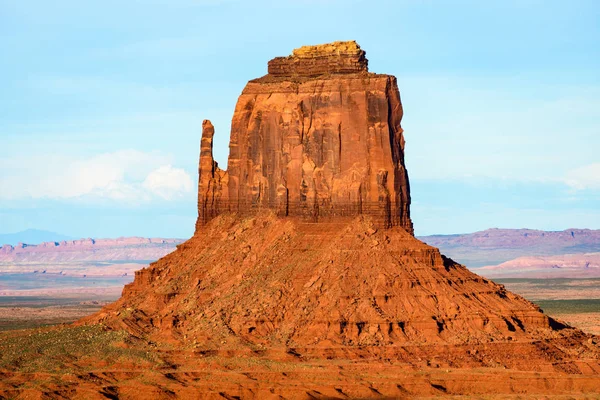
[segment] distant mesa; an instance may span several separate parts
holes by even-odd
[[[182,243],[182,239],[126,237],[112,239],[97,239],[89,238],[73,240],[51,241],[45,242],[35,245],[20,243],[15,246],[7,245],[0,247],[0,263],[32,263],[89,261],[132,260],[153,260],[163,256],[174,249],[177,244]]]
[[[600,244],[600,230],[583,229],[573,228],[560,231],[547,231],[531,229],[506,229],[493,228],[472,233],[443,235],[436,235],[422,236],[421,239],[433,245],[469,245],[474,246],[507,247],[528,247],[534,245],[562,246],[593,245]]]
[[[487,277],[494,278],[535,278],[539,279],[560,278],[600,278],[600,253],[583,253],[579,254],[570,254],[547,256],[527,256],[521,257],[496,265],[485,266],[477,270],[477,272]]]
[[[567,254],[600,253],[600,230],[580,229],[573,228],[561,231],[545,231],[529,229],[489,229],[478,232],[463,234],[419,236],[419,239],[430,245],[437,247],[450,257],[473,268],[500,264],[520,257],[543,256],[561,256]],[[562,273],[570,274],[576,272],[571,269]]]
[[[19,246],[19,244],[39,244],[45,242],[71,240],[74,238],[58,233],[44,230],[34,229],[28,229],[26,230],[14,233],[8,233],[0,234],[0,245],[6,244],[14,246]]]

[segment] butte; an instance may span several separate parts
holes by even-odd
[[[505,368],[516,371],[534,371],[581,378],[569,380],[569,385],[593,385],[583,377],[600,373],[598,346],[588,344],[588,336],[545,315],[535,304],[472,272],[413,237],[408,176],[404,161],[403,112],[396,77],[369,72],[365,52],[353,41],[298,48],[289,57],[278,57],[268,62],[268,75],[249,81],[238,100],[232,120],[227,170],[220,169],[212,157],[213,124],[204,120],[199,167],[198,216],[195,235],[169,255],[136,274],[134,282],[126,286],[121,299],[88,320],[131,332],[157,343],[171,343],[180,348],[232,357],[259,355],[272,360],[367,360],[374,364],[399,363],[415,368],[431,366],[443,368]],[[330,394],[401,396],[407,388],[393,385],[391,390],[356,392],[349,388]],[[437,389],[459,393],[466,384],[447,381]],[[531,378],[532,387],[547,385]],[[485,383],[470,382],[478,387],[485,392]]]
[[[203,122],[198,187],[198,218],[194,236],[168,255],[137,273],[118,301],[78,323],[129,333],[129,346],[139,346],[162,360],[160,366],[129,370],[125,383],[112,380],[113,392],[128,397],[142,397],[147,393],[172,394],[188,398],[347,398],[501,394],[538,396],[552,394],[577,395],[600,392],[600,352],[597,339],[545,315],[539,307],[499,285],[473,273],[414,237],[410,211],[410,188],[404,160],[405,144],[401,122],[403,111],[395,76],[370,73],[364,51],[352,41],[297,48],[291,56],[275,58],[268,63],[268,75],[249,81],[238,100],[232,120],[227,170],[219,168],[212,155],[214,128],[208,119]]]

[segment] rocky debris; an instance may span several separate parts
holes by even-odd
[[[391,358],[413,363],[417,357],[436,360],[434,364],[461,367],[500,365],[519,370],[541,369],[558,371],[572,359],[562,349],[587,349],[587,335],[547,316],[534,304],[487,279],[478,276],[416,239],[399,227],[377,231],[369,216],[339,219],[335,222],[310,223],[297,218],[281,219],[270,211],[239,220],[233,215],[219,215],[176,251],[136,274],[134,282],[126,286],[121,300],[88,319],[85,323],[101,323],[114,329],[124,329],[158,343],[176,343],[180,347],[206,350],[223,349],[237,355],[255,349],[287,349],[309,358],[357,359],[362,357]],[[599,352],[588,354],[596,364]],[[505,350],[490,352],[490,344]]]
[[[199,191],[199,211],[198,228],[216,215],[225,212],[236,212],[242,215],[252,214],[262,209],[272,209],[280,216],[300,216],[317,221],[325,219],[364,214],[371,215],[383,227],[400,226],[412,234],[413,229],[410,217],[410,197],[408,177],[404,164],[404,137],[400,123],[403,113],[396,78],[392,76],[368,73],[365,54],[355,42],[337,42],[326,45],[303,47],[295,50],[293,56],[271,60],[268,75],[247,84],[238,100],[232,121],[228,167],[226,172],[218,169],[212,157],[212,124],[206,120],[203,128]],[[351,59],[356,61],[356,67],[346,68]]]

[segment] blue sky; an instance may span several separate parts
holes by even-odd
[[[215,156],[222,166],[226,165],[230,122],[237,97],[248,80],[265,74],[268,60],[302,45],[355,39],[368,54],[370,71],[397,75],[405,112],[406,161],[411,180],[413,218],[417,234],[468,232],[494,227],[560,230],[572,227],[600,229],[600,3],[596,1],[509,0],[499,1],[444,1],[440,0],[352,1],[121,0],[85,1],[0,0],[0,109],[0,233],[32,228],[45,229],[80,237],[151,236],[191,236],[195,215],[197,164],[202,119],[211,119],[216,128]]]

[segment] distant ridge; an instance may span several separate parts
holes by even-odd
[[[556,255],[600,252],[600,230],[573,228],[560,231],[546,231],[530,229],[503,229],[493,228],[487,230],[463,234],[439,235],[419,236],[418,238],[430,245],[437,247],[446,254],[461,263],[473,268],[502,263],[518,257],[529,256],[552,256]]]
[[[531,256],[521,257],[496,265],[485,266],[476,271],[487,278],[530,278],[539,279],[562,278],[600,278],[600,253],[583,253],[579,254],[571,254],[548,256]]]
[[[116,261],[155,260],[174,250],[178,244],[182,243],[184,239],[131,237],[121,237],[114,239],[97,239],[89,238],[73,240],[49,241],[38,244],[29,244],[19,243],[15,245],[4,245],[0,247],[0,263],[34,263],[67,262]]]
[[[27,229],[20,232],[0,234],[0,246],[6,244],[15,246],[19,243],[38,244],[45,242],[70,240],[74,239],[73,237],[50,231],[35,229]]]

